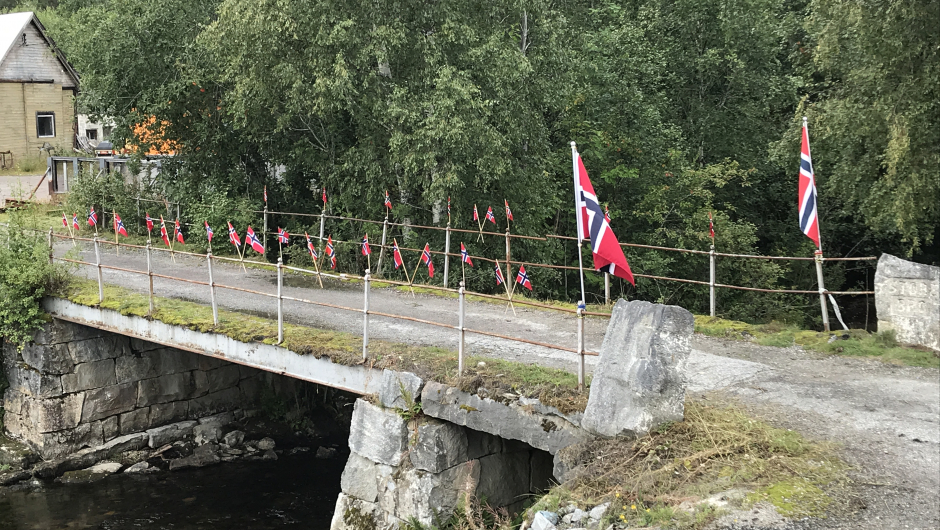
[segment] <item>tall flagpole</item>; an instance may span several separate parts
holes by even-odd
[[[576,147],[576,143],[572,140],[571,144],[573,165],[573,173],[577,235],[580,280],[581,290],[581,305],[585,305],[585,298],[586,300],[583,266],[582,247],[582,243],[584,238],[582,220],[580,214],[580,199],[579,194],[580,190],[578,160],[578,152]]]
[[[825,295],[826,289],[825,289],[822,265],[824,259],[821,238],[821,227],[819,223],[820,218],[819,211],[819,197],[817,191],[816,196],[816,225],[818,241],[818,249],[814,254],[817,276],[822,318],[825,333],[830,332],[830,326],[827,305]],[[808,130],[807,117],[803,116],[803,127],[806,132],[806,141],[807,153],[811,160],[811,150],[808,136]],[[816,189],[815,167],[813,167],[812,178],[812,185]]]

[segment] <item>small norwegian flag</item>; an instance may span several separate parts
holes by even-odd
[[[449,195],[447,202],[447,209],[448,217],[450,217],[451,211],[451,198]]]
[[[230,222],[228,222],[228,227],[229,239],[230,243],[239,248],[241,245],[241,241],[239,236],[237,232]]]
[[[285,244],[289,243],[289,235],[287,231],[279,227],[278,230],[278,239],[279,243]]]
[[[331,236],[328,236],[328,241],[325,250],[327,255],[330,259],[331,269],[336,269],[336,259],[334,246],[332,242]]]
[[[182,244],[185,244],[179,220],[177,219],[175,222],[175,237],[178,242]]]
[[[145,213],[145,219],[148,232],[148,234],[151,233],[154,225],[154,221],[149,215],[149,213]]]
[[[608,205],[605,204],[605,209],[604,213],[605,219],[609,224],[611,222],[611,218],[610,218]]]
[[[263,199],[265,204],[267,204],[268,200],[267,189],[266,191],[266,186],[264,186],[263,195]]]
[[[468,252],[463,243],[461,243],[461,248],[460,246],[461,254],[461,259],[463,263],[466,263],[473,267],[473,263]]]
[[[124,224],[119,215],[115,214],[114,219],[115,229],[114,227],[116,233],[124,236],[129,237]]]
[[[425,247],[422,254],[421,259],[428,267],[428,271],[429,277],[433,278],[434,274],[434,268],[430,250],[428,242]]]
[[[210,226],[209,226],[207,221],[204,221],[204,223],[207,235],[208,242],[210,242],[211,243],[214,233]]]
[[[517,275],[516,282],[522,285],[531,291],[532,289],[532,285],[526,272],[524,266],[520,266],[520,268]]]
[[[67,228],[68,228],[68,222],[67,217],[65,213],[63,213],[62,221],[64,226]]]
[[[496,222],[494,214],[492,210],[492,207],[488,207],[488,209],[486,215],[486,220],[491,222],[496,225]]]
[[[89,226],[96,226],[97,224],[97,215],[93,207],[92,206],[90,212],[88,216],[87,222]]]
[[[709,230],[710,236],[713,240],[715,237],[715,235],[713,221],[712,212],[709,212]]]
[[[474,205],[473,214],[473,219],[474,221],[478,221],[479,219],[477,207],[477,205]]]
[[[361,252],[363,256],[368,256],[371,254],[371,250],[368,239],[368,234],[365,234],[362,240],[362,245]]]
[[[312,259],[315,261],[319,258],[315,247],[308,234],[305,232],[306,243],[308,251]]]
[[[249,225],[247,228],[245,239],[246,244],[250,246],[258,253],[263,254],[265,250],[263,244],[253,230]]]
[[[388,209],[390,210],[392,207],[392,205],[388,191],[387,189],[385,192],[384,206]]]
[[[504,279],[500,268],[498,262],[494,267],[495,273],[495,277],[497,285],[501,285],[504,283]]]
[[[322,200],[324,207],[327,203],[327,194],[325,188],[325,186],[322,190]]]
[[[165,225],[165,222],[161,214],[160,234],[162,239],[166,246],[171,247],[170,239]]]
[[[75,230],[80,230],[80,225],[76,213],[73,213],[72,225]]]
[[[393,259],[395,270],[403,266],[403,259],[398,246],[396,240],[393,240]]]
[[[510,208],[508,204],[508,200],[504,199],[506,214],[506,216],[508,220],[513,221],[513,216]]]

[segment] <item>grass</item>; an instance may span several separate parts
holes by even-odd
[[[799,329],[794,326],[774,322],[760,325],[722,319],[717,317],[695,316],[695,331],[706,335],[737,340],[744,340],[767,346],[787,347],[797,345],[805,349],[828,354],[836,354],[846,356],[871,358],[894,364],[923,367],[940,368],[940,357],[928,349],[902,346],[898,344],[892,332],[870,333],[864,330],[835,331],[830,333]],[[830,342],[831,336],[836,336],[837,340]]]
[[[708,405],[699,401],[687,400],[684,421],[671,424],[634,441],[619,439],[599,439],[565,449],[558,456],[574,469],[574,478],[555,488],[536,502],[529,512],[545,509],[554,511],[570,502],[583,506],[612,502],[600,529],[615,521],[631,527],[662,525],[669,528],[697,529],[705,527],[722,513],[702,501],[712,495],[734,489],[742,489],[750,493],[740,496],[742,508],[759,501],[771,502],[782,515],[793,517],[823,516],[828,510],[842,505],[847,466],[836,457],[830,444],[810,441],[793,431],[775,428],[751,417],[736,407]]]
[[[43,174],[47,168],[47,162],[45,158],[37,157],[24,158],[18,156],[13,167],[0,168],[0,176],[38,176]]]
[[[463,377],[457,377],[458,360],[456,351],[443,348],[411,345],[370,339],[368,366],[379,369],[385,368],[413,372],[426,379],[458,387],[467,392],[475,392],[481,387],[486,388],[494,399],[505,399],[501,394],[511,392],[531,398],[538,398],[544,404],[555,407],[564,413],[583,411],[587,403],[588,391],[578,392],[576,375],[562,370],[495,359],[472,356],[465,358],[465,372]],[[219,326],[213,324],[211,307],[183,300],[155,297],[155,311],[149,316],[149,297],[115,286],[105,284],[104,299],[100,307],[116,311],[124,315],[144,317],[202,332],[223,334],[239,341],[272,344],[277,343],[277,324],[275,320],[228,311],[219,310]],[[284,346],[297,354],[329,358],[336,363],[346,365],[362,365],[362,338],[353,334],[284,323]],[[74,280],[61,297],[82,305],[98,307],[98,287],[96,282]]]

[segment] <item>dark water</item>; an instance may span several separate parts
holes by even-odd
[[[139,475],[117,474],[91,484],[69,485],[53,483],[0,493],[0,530],[34,530],[79,529],[90,528],[108,530],[138,529],[149,530],[243,529],[248,530],[291,529],[328,530],[340,486],[340,478],[345,462],[345,454],[329,460],[317,460],[311,452],[288,456],[286,452],[275,462],[233,462],[200,469]]]

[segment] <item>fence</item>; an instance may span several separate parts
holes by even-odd
[[[207,287],[209,291],[214,325],[218,326],[219,320],[215,289],[226,289],[276,299],[277,315],[278,344],[284,343],[284,315],[283,304],[284,300],[363,314],[362,360],[368,359],[370,315],[377,316],[451,329],[457,331],[458,357],[458,375],[464,374],[465,336],[470,333],[573,353],[577,355],[577,370],[579,390],[583,390],[585,373],[584,356],[598,356],[596,352],[586,351],[584,347],[584,316],[610,317],[607,313],[590,312],[581,307],[574,309],[562,308],[527,300],[523,300],[467,291],[461,281],[458,290],[423,284],[419,287],[441,292],[458,293],[458,326],[435,321],[371,310],[369,304],[370,285],[373,280],[368,268],[363,276],[352,274],[336,274],[284,265],[280,258],[275,266],[277,273],[277,289],[275,294],[216,283],[213,277],[213,261],[244,263],[238,259],[215,256],[210,252],[199,254],[152,247],[149,243],[145,246],[114,242],[95,237],[91,238],[74,237],[55,233],[50,229],[48,233],[49,259],[52,264],[57,261],[96,268],[99,302],[104,302],[104,287],[103,270],[112,270],[133,274],[146,275],[148,279],[149,315],[155,312],[154,278],[176,281]],[[469,328],[465,326],[465,299],[468,294],[483,298],[536,307],[575,315],[577,330],[577,342],[574,348]],[[283,293],[284,270],[317,277],[321,283],[323,277],[341,280],[361,280],[364,285],[362,309],[288,296]],[[152,252],[166,252],[205,259],[207,264],[208,281],[193,280],[153,272]],[[142,250],[146,253],[147,271],[102,264],[100,248],[101,244]],[[94,263],[76,259],[54,256],[54,239],[90,242],[93,246],[95,259]],[[382,279],[383,283],[402,286],[411,286],[414,284]]]

